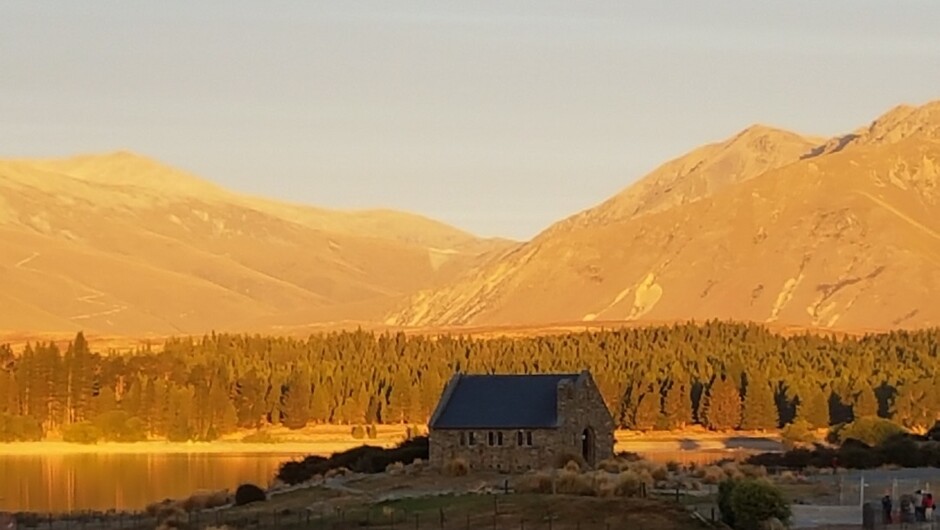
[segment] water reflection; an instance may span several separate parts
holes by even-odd
[[[0,511],[65,512],[69,511],[118,509],[137,510],[156,500],[183,497],[198,489],[233,489],[242,482],[251,482],[266,486],[274,475],[280,463],[298,456],[287,454],[118,454],[114,455],[73,454],[59,455],[0,456]]]

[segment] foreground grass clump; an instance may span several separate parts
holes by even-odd
[[[332,455],[328,458],[312,455],[299,462],[287,462],[280,467],[276,478],[282,482],[291,485],[307,481],[318,475],[326,475],[332,471],[343,469],[353,472],[371,474],[382,473],[392,464],[398,462],[407,465],[418,459],[428,460],[429,446],[427,437],[420,437],[404,441],[396,447],[389,449],[365,445]]]

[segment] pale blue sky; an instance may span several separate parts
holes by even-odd
[[[920,103],[940,97],[940,1],[663,1],[651,2],[373,1],[61,1],[3,0],[0,4],[0,157],[53,156],[128,149],[152,156],[236,190],[338,208],[387,207],[419,212],[480,234],[527,238],[560,218],[602,201],[667,159],[759,121],[811,134],[832,135],[861,126],[899,102]]]

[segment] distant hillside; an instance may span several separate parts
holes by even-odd
[[[829,140],[816,140],[762,126],[752,127],[725,141],[700,148],[661,167],[620,194],[598,206],[560,222],[485,267],[472,270],[448,285],[423,291],[388,315],[387,323],[412,326],[509,325],[585,321],[662,321],[719,318],[837,329],[873,329],[940,325],[940,308],[933,299],[940,286],[940,101],[917,107],[898,107],[857,132]]]
[[[438,222],[418,216],[392,211],[334,211],[233,194],[194,176],[129,152],[55,160],[0,160],[0,331],[65,331],[81,329],[106,334],[200,333],[213,329],[262,329],[346,320],[374,321],[407,294],[446,282],[511,243],[481,239]]]

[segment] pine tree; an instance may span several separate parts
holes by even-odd
[[[702,414],[705,425],[711,430],[727,430],[739,428],[741,421],[741,400],[737,385],[731,380],[724,378],[716,378],[706,393],[702,408]]]
[[[828,427],[830,419],[828,398],[820,387],[811,383],[799,396],[799,401],[797,408],[796,419],[804,421],[812,428],[817,429]]]
[[[661,411],[661,397],[654,384],[650,384],[639,400],[634,417],[633,428],[642,431],[648,431],[655,428],[660,417]]]
[[[256,371],[252,369],[240,377],[236,386],[235,406],[237,413],[237,425],[243,428],[259,428],[265,415],[263,410],[264,384]]]
[[[310,409],[309,405],[311,388],[310,374],[308,368],[300,366],[295,369],[288,381],[286,394],[283,398],[282,407],[282,424],[291,429],[299,429],[305,427],[310,418]]]
[[[681,429],[693,422],[692,411],[691,391],[688,385],[685,381],[673,381],[667,390],[663,403],[663,414],[665,426],[670,429]]]
[[[79,332],[69,345],[66,352],[66,365],[65,370],[67,383],[66,388],[66,406],[68,413],[68,419],[70,423],[76,423],[88,419],[90,411],[89,406],[93,393],[93,365],[90,348],[82,332]]]
[[[318,383],[311,396],[310,411],[311,420],[321,424],[330,422],[331,418],[330,401],[333,394],[333,388],[330,380],[326,379]]]
[[[403,423],[405,420],[405,416],[410,407],[411,387],[411,383],[403,370],[399,370],[394,377],[388,398],[387,415],[383,415],[382,419],[383,423]]]
[[[878,402],[874,392],[869,385],[863,385],[855,397],[853,405],[853,414],[856,419],[864,417],[874,417],[878,416]]]
[[[759,376],[749,377],[743,407],[741,428],[751,430],[766,430],[778,428],[779,416],[772,389],[768,382]]]

